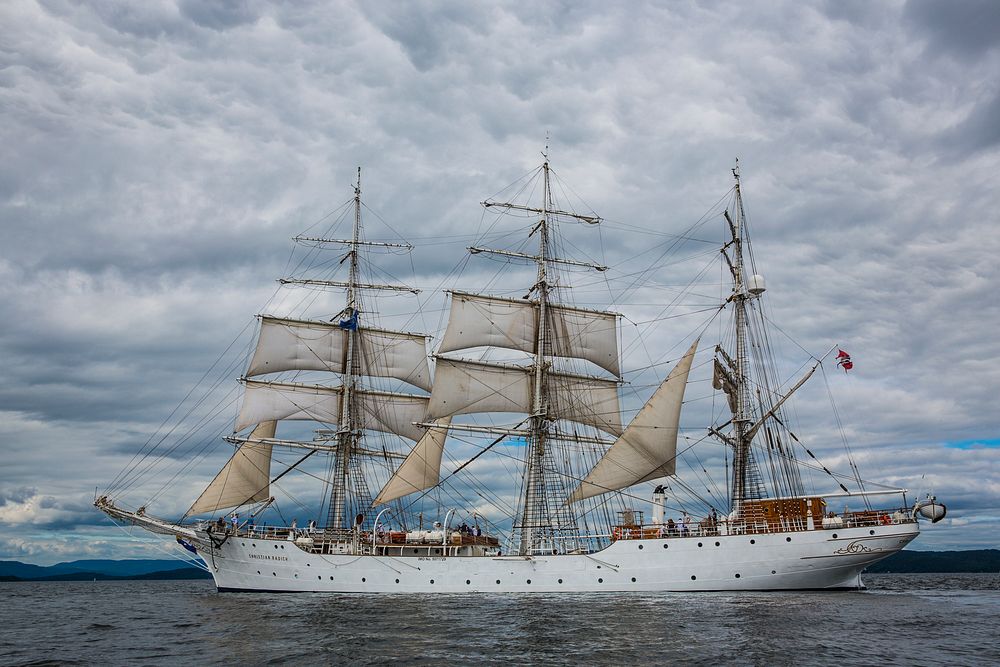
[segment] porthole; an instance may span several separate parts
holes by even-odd
[[[501,582],[500,578],[499,580],[498,578],[495,583],[499,585]]]
[[[434,579],[430,579],[430,584],[434,584],[435,583]]]
[[[642,544],[638,545],[638,549],[641,550],[644,548]]]
[[[558,583],[561,584],[563,583],[563,579],[558,579]]]
[[[276,572],[272,572],[272,575],[276,577]]]
[[[772,570],[771,573],[773,575],[775,575],[776,574],[776,570]]]
[[[750,539],[750,543],[751,545],[755,544],[755,539]]]
[[[738,573],[736,573],[735,576],[735,578],[739,579],[741,575]]]
[[[603,578],[599,578],[598,581],[598,583],[603,583]]]
[[[664,543],[663,545],[663,549],[668,549],[669,544]]]
[[[366,578],[364,576],[361,580],[363,583],[366,582]]]
[[[277,551],[278,548],[278,545],[274,545],[274,547]]]
[[[245,548],[245,543],[242,543],[241,541],[241,546],[244,546]]]
[[[601,569],[602,567],[601,565],[597,565],[596,567],[597,569]]]
[[[285,547],[286,546],[282,545],[279,547],[283,550]]]
[[[261,573],[261,571],[257,571],[257,574],[260,575]]]
[[[790,537],[786,537],[786,542],[791,542],[792,540],[793,539],[789,536]]]
[[[322,576],[320,574],[317,578],[318,580],[322,580]]]
[[[531,584],[531,580],[529,579],[525,581],[527,582],[526,583],[530,585]]]
[[[833,539],[837,539],[838,535],[836,534],[834,534],[832,535]]]
[[[471,584],[471,580],[467,579],[466,582],[467,586],[469,584]]]
[[[334,577],[333,576],[329,576],[329,580],[332,581],[334,580]]]
[[[397,579],[395,579],[395,583],[398,584],[400,583],[400,581],[397,577]]]
[[[871,530],[869,531],[870,535],[875,535],[875,531],[873,530]]]
[[[697,546],[700,548],[703,547],[703,543],[701,542],[699,542]]]
[[[294,572],[293,577],[297,579],[299,574],[295,573]]]
[[[694,575],[692,575],[691,578],[691,580],[696,580],[696,576]]]
[[[716,541],[715,544],[716,547],[719,547],[720,546],[720,542],[718,541]]]
[[[631,582],[635,583],[637,581],[635,577],[632,577],[631,580]]]

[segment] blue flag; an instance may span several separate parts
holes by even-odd
[[[195,547],[187,541],[183,539],[179,536],[176,536],[176,541],[184,548],[193,554],[198,555],[198,553]]]
[[[358,321],[359,311],[356,309],[352,309],[350,317],[347,319],[339,321],[338,326],[343,329],[350,330],[356,330],[358,327]]]

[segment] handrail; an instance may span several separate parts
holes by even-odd
[[[713,524],[702,521],[693,523],[682,531],[679,523],[671,530],[667,524],[618,525],[612,527],[611,540],[656,539],[720,536],[739,534],[760,534],[808,531],[809,517],[801,516],[771,518],[761,514],[739,519],[720,518]],[[882,525],[896,525],[913,523],[917,520],[912,518],[905,507],[858,511],[817,517],[813,517],[813,530],[831,530]],[[824,519],[838,518],[842,521],[837,525],[823,526]]]

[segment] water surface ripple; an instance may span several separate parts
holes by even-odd
[[[219,594],[207,581],[0,583],[0,664],[10,665],[335,664],[500,664],[564,664],[829,665],[1000,664],[1000,575],[867,575],[868,592],[813,593],[511,594],[443,595]]]

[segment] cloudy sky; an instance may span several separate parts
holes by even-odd
[[[924,531],[917,549],[996,547],[1000,528],[1000,270],[1000,188],[1000,4],[990,0],[754,3],[463,2],[367,3],[11,0],[0,5],[0,128],[5,158],[0,163],[0,353],[6,372],[0,392],[0,557],[47,563],[81,557],[157,555],[149,545],[132,543],[90,506],[94,495],[129,461],[273,293],[296,235],[349,198],[356,167],[364,166],[366,203],[417,248],[398,268],[398,276],[433,290],[461,260],[464,246],[483,218],[478,203],[537,165],[548,135],[553,167],[581,198],[609,221],[600,238],[579,245],[621,272],[660,233],[681,233],[727,193],[734,158],[739,156],[759,266],[766,267],[769,305],[791,339],[815,355],[840,342],[857,362],[851,378],[827,373],[853,448],[866,477],[919,491],[931,489],[950,507],[949,519]],[[799,422],[829,420],[830,405],[821,392],[804,396]],[[179,491],[183,505],[214,472],[208,464]],[[815,435],[818,449],[837,463],[837,448]],[[442,319],[433,312],[418,323],[436,333]]]

